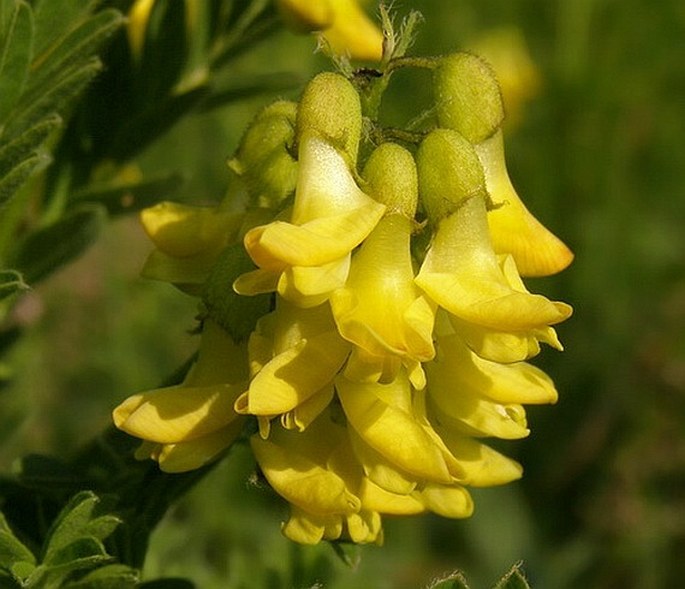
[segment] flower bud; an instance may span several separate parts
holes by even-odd
[[[356,162],[361,132],[361,106],[359,96],[351,83],[343,76],[330,72],[324,72],[313,78],[306,87],[300,102],[297,115],[297,140],[300,145],[305,135],[318,135],[334,145],[340,151],[344,153],[351,166]]]
[[[418,149],[417,158],[419,189],[426,214],[433,224],[457,210],[463,201],[474,196],[487,196],[483,170],[473,146],[458,132],[446,129],[436,129],[425,138]]]
[[[294,142],[297,103],[281,100],[269,105],[259,113],[245,133],[234,156],[228,163],[229,168],[244,178],[250,198],[261,206],[276,205],[294,191],[297,179],[297,163],[288,150]]]
[[[386,214],[399,213],[411,219],[414,217],[418,201],[418,181],[415,161],[410,152],[395,143],[384,143],[374,150],[368,160],[363,172],[363,178],[367,181],[366,191],[378,201],[387,206]]]
[[[469,53],[457,53],[442,58],[439,65],[433,72],[433,83],[439,126],[458,131],[472,143],[478,143],[490,136],[501,126],[504,118],[504,109],[499,85],[491,66],[481,58]]]

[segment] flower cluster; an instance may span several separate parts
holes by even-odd
[[[144,272],[200,294],[221,254],[241,241],[254,266],[231,276],[221,274],[228,297],[269,297],[270,310],[256,318],[245,345],[234,343],[221,326],[231,321],[219,313],[205,319],[199,358],[183,384],[131,397],[114,411],[117,426],[145,440],[139,453],[156,459],[165,470],[186,470],[208,462],[233,441],[241,421],[256,417],[257,431],[249,437],[252,449],[265,480],[290,504],[290,515],[282,530],[288,538],[304,543],[343,538],[361,543],[382,541],[381,515],[432,512],[452,518],[469,517],[474,507],[467,488],[503,484],[521,477],[521,466],[483,443],[483,438],[518,439],[529,434],[523,404],[553,403],[558,396],[550,377],[526,361],[540,351],[540,342],[562,349],[553,326],[571,316],[570,306],[527,291],[521,277],[554,274],[570,264],[572,252],[532,216],[516,193],[507,175],[501,130],[503,112],[498,84],[487,64],[471,54],[461,53],[438,59],[432,69],[437,123],[410,146],[384,140],[363,153],[360,91],[342,74],[321,73],[307,85],[299,103],[278,102],[259,113],[229,164],[250,197],[247,211],[233,214],[228,208],[193,209],[165,203],[143,213],[143,222],[156,247]]]

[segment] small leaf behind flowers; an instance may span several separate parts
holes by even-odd
[[[496,585],[493,589],[531,589],[526,579],[521,570],[522,563],[519,562],[512,566],[510,570]]]

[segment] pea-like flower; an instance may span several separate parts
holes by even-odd
[[[113,412],[114,423],[120,429],[143,440],[136,454],[139,459],[151,458],[159,462],[160,468],[167,472],[181,472],[196,469],[214,459],[233,443],[242,430],[245,419],[234,411],[233,405],[238,395],[244,390],[247,380],[247,364],[244,346],[236,345],[222,328],[210,321],[205,321],[198,359],[191,368],[183,383],[133,395],[120,404]]]
[[[386,207],[363,192],[356,183],[351,167],[356,160],[361,124],[361,108],[357,93],[344,77],[333,74],[320,74],[306,88],[297,113],[298,139],[298,173],[294,204],[288,221],[279,220],[252,228],[244,237],[245,248],[259,269],[240,276],[234,283],[235,292],[248,295],[276,290],[281,296],[302,306],[315,306],[327,300],[331,292],[345,284],[349,270],[351,251],[367,237],[384,213]]]
[[[441,58],[439,66],[434,70],[433,85],[436,93],[438,121],[442,127],[457,131],[473,144],[485,174],[485,179],[491,204],[488,219],[494,250],[500,254],[511,254],[523,276],[544,276],[561,271],[571,263],[573,255],[569,248],[539,222],[528,210],[519,197],[511,182],[506,167],[502,130],[504,111],[499,85],[494,73],[489,65],[481,58],[469,53],[458,53]]]
[[[275,311],[260,320],[248,343],[250,366],[252,377],[249,387],[237,400],[235,406],[238,413],[254,415],[258,417],[263,438],[268,436],[271,418],[280,415],[283,426],[304,430],[326,407],[333,396],[333,379],[344,363],[349,353],[350,345],[338,334],[329,309],[325,304],[308,310],[300,308],[281,299]]]
[[[285,430],[281,427],[274,427],[268,440],[255,435],[251,438],[251,445],[264,476],[272,487],[291,504],[291,517],[282,529],[286,536],[301,543],[312,544],[324,539],[332,540],[346,538],[358,543],[382,542],[380,514],[364,508],[357,492],[362,476],[361,468],[350,458],[352,454],[345,428],[334,421],[327,410],[302,433]]]
[[[495,360],[506,362],[524,360],[535,347],[528,341],[571,315],[571,308],[563,303],[550,301],[545,297],[528,293],[525,289],[516,287],[504,274],[493,249],[488,226],[483,174],[469,143],[456,132],[448,130],[433,131],[424,141],[419,151],[419,177],[425,202],[437,204],[426,207],[437,225],[433,240],[415,282],[439,305],[459,321],[484,330],[486,336],[497,333],[510,333],[526,343],[519,351],[521,357],[511,356],[511,348],[495,350]],[[468,183],[464,184],[464,168],[469,168]]]
[[[144,277],[172,283],[192,294],[197,294],[208,277],[222,250],[237,239],[239,229],[243,221],[244,214],[226,210],[221,206],[195,206],[165,201],[141,211],[140,219],[146,233],[156,247],[149,255],[141,273]]]
[[[388,207],[388,213],[365,240],[358,252],[353,256],[350,272],[344,287],[332,292],[330,303],[339,330],[342,336],[356,345],[345,371],[352,380],[365,380],[389,382],[395,379],[401,365],[405,365],[415,386],[420,389],[426,384],[420,362],[430,360],[434,354],[432,335],[434,316],[434,306],[414,283],[414,272],[410,246],[417,200],[417,180],[414,160],[408,152],[397,145],[387,143],[381,145],[371,156],[364,172],[368,190],[380,201]]]
[[[324,302],[333,290],[344,285],[349,269],[351,251],[365,239],[381,217],[385,208],[359,189],[344,159],[333,145],[315,136],[306,138],[300,149],[298,182],[292,216],[290,222],[278,221],[251,229],[245,236],[245,248],[260,269],[240,277],[233,286],[241,295],[278,289],[280,295],[303,306],[313,306]]]

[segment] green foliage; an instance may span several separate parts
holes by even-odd
[[[108,512],[103,501],[92,492],[82,491],[73,496],[56,517],[37,556],[13,534],[4,517],[0,516],[0,575],[4,575],[6,587],[41,588],[46,589],[64,587],[96,588],[117,587],[123,589],[136,586],[137,574],[130,567],[110,564],[113,560],[103,543],[120,523],[120,519]]]
[[[26,279],[30,283],[36,282],[82,253],[97,237],[106,220],[106,213],[104,207],[100,205],[85,205],[77,209],[72,210],[57,221],[28,235],[19,248],[16,257],[10,259],[12,264],[17,268],[21,268]]]

